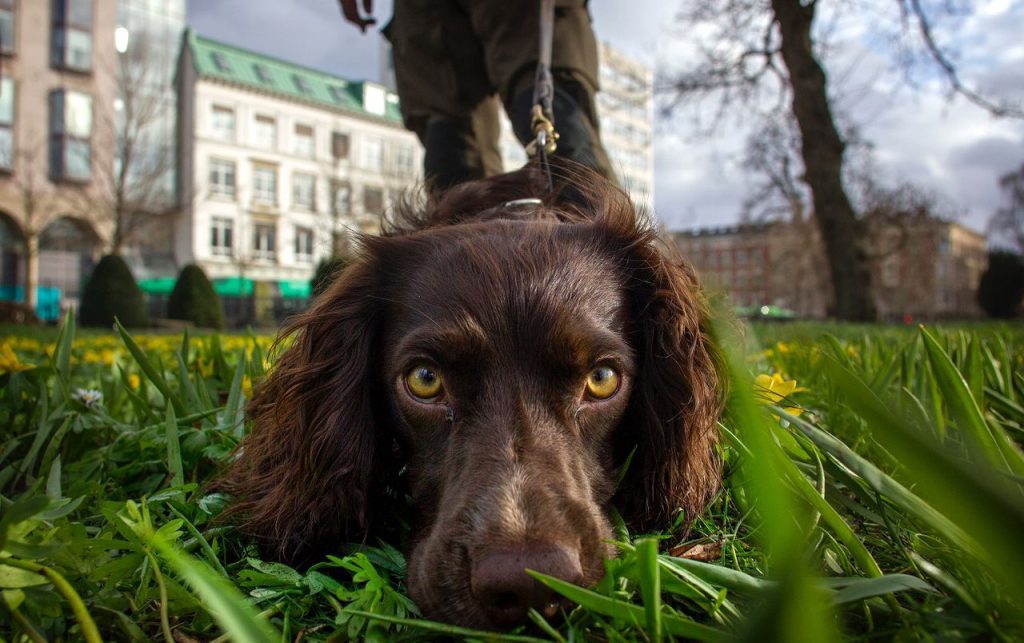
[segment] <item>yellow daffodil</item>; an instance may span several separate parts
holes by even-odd
[[[760,374],[755,377],[754,384],[754,394],[757,399],[765,403],[778,404],[784,401],[788,401],[790,395],[807,390],[797,386],[796,380],[788,380],[781,374],[776,372],[771,374]],[[798,407],[784,407],[785,412],[798,417],[802,413],[802,409]]]

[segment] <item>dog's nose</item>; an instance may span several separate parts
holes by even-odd
[[[524,570],[529,569],[579,585],[583,578],[579,554],[577,550],[558,545],[544,544],[520,548],[489,550],[475,559],[472,569],[471,585],[474,596],[495,627],[505,629],[526,622],[529,609],[533,607],[549,618],[555,616],[566,602],[547,587],[527,574]]]

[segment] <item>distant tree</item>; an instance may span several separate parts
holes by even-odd
[[[119,255],[105,255],[95,267],[86,284],[81,299],[80,321],[83,326],[109,328],[113,325],[115,317],[126,327],[145,327],[148,323],[148,315],[143,295],[125,261]]]
[[[788,105],[798,125],[804,172],[800,179],[810,188],[815,219],[826,250],[836,301],[836,315],[844,319],[873,319],[876,314],[871,295],[871,275],[864,222],[859,220],[843,184],[844,154],[848,146],[836,123],[814,23],[822,0],[685,0],[680,16],[685,32],[707,34],[698,45],[692,64],[670,78],[676,99],[669,110],[685,98],[703,105],[703,99],[716,99],[716,123],[728,110],[741,110],[747,116],[752,106],[768,103],[778,110]],[[957,16],[961,2],[924,3],[920,0],[889,0],[901,17],[902,29],[894,40],[893,60],[896,65],[915,60],[929,62],[945,80],[949,89],[994,114],[1022,116],[1020,106],[994,103],[963,83],[949,53],[938,44],[931,28],[938,11]],[[866,12],[883,5],[851,5]]]
[[[1024,299],[1024,257],[1016,253],[1004,251],[994,251],[989,254],[989,266],[981,276],[978,292],[978,304],[990,317],[1006,319],[1015,317],[1020,310],[1022,299]]]
[[[1004,205],[996,211],[989,223],[989,231],[1001,242],[1006,242],[1012,245],[1018,253],[1024,253],[1024,163],[1019,168],[1000,177],[999,184],[1004,194]]]
[[[120,254],[125,247],[138,239],[150,225],[165,222],[179,210],[173,184],[168,180],[176,162],[176,151],[173,140],[167,140],[161,125],[174,117],[174,106],[165,100],[157,74],[160,67],[155,61],[166,53],[152,45],[149,37],[141,33],[133,33],[125,51],[117,54],[117,68],[110,71],[117,81],[115,107],[112,120],[104,130],[112,140],[100,142],[114,152],[115,163],[94,165],[96,190],[90,197],[90,206],[102,217],[110,221],[112,231],[110,245],[112,253]],[[98,110],[97,117],[110,118],[105,110]]]
[[[209,280],[201,268],[194,264],[189,264],[182,269],[169,298],[167,312],[169,318],[191,322],[197,326],[219,330],[224,327],[224,315],[220,299]]]

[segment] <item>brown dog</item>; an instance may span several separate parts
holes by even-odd
[[[365,537],[369,529],[396,519],[396,506],[410,496],[414,519],[408,570],[409,592],[428,617],[473,627],[507,627],[524,621],[530,606],[551,614],[560,607],[552,595],[522,571],[529,568],[587,586],[601,578],[611,535],[608,513],[614,506],[634,531],[666,527],[680,509],[688,521],[702,510],[719,484],[715,424],[722,406],[722,388],[707,332],[704,306],[693,275],[636,213],[626,195],[594,174],[559,168],[571,187],[553,196],[536,169],[460,185],[419,208],[403,207],[384,236],[364,239],[363,253],[311,307],[283,331],[294,338],[249,406],[252,429],[224,480],[246,529],[285,561],[306,558]]]

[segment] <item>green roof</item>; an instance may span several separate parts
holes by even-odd
[[[397,123],[402,122],[397,96],[382,86],[364,81],[354,81],[199,36],[190,29],[185,34],[185,44],[190,48],[194,67],[200,78],[210,78],[298,101]],[[368,86],[384,93],[384,113],[367,109],[363,94]]]

